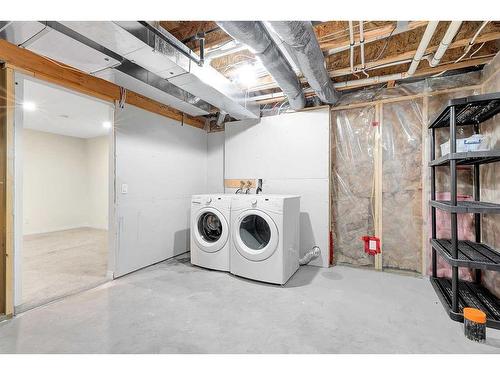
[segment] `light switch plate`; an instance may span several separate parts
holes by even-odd
[[[128,184],[122,184],[121,187],[121,193],[123,194],[127,194],[128,192]]]

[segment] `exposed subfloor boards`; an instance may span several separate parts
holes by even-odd
[[[327,269],[307,266],[301,268],[284,287],[268,285],[239,278],[223,272],[211,271],[191,266],[188,258],[178,258],[145,269],[105,284],[99,287],[22,314],[9,321],[0,323],[0,352],[11,353],[306,353],[498,353],[500,349],[500,331],[487,329],[487,344],[474,343],[464,337],[462,325],[449,319],[427,279],[339,266]]]

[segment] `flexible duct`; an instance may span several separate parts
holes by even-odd
[[[221,21],[216,23],[236,40],[250,47],[279,86],[287,97],[291,107],[296,110],[304,108],[305,104],[305,98],[299,80],[288,62],[279,49],[267,33],[264,27],[260,22],[250,21]]]
[[[320,248],[318,246],[314,246],[313,248],[306,253],[303,257],[299,259],[299,265],[306,265],[312,260],[320,256],[321,252]]]
[[[326,69],[323,55],[312,26],[311,22],[305,21],[270,21],[269,23],[283,41],[290,46],[297,59],[298,66],[311,87],[322,101],[329,104],[335,104],[339,98],[339,94],[335,89],[332,81]]]

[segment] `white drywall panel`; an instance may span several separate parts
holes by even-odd
[[[207,193],[224,193],[224,132],[207,133]]]
[[[317,266],[328,267],[329,257],[329,113],[327,108],[322,109],[262,118],[260,122],[249,120],[239,121],[226,124],[225,137],[225,179],[250,178],[263,178],[263,193],[284,194],[297,194],[301,196],[301,230],[300,234],[301,252],[303,253],[315,245],[321,248],[321,257],[309,263]],[[227,194],[235,191],[233,189],[226,189]]]
[[[279,178],[328,178],[329,116],[328,109],[317,110],[265,117],[258,122],[254,120],[244,120],[226,124],[225,165],[225,178]],[[240,176],[244,170],[246,176]]]
[[[183,126],[178,122],[128,105],[123,109],[118,109],[115,115],[116,185],[116,212],[118,224],[118,242],[115,266],[115,276],[119,276],[185,252],[189,250],[189,223],[191,195],[205,192],[207,184],[207,134],[202,130],[188,126]],[[122,188],[126,184],[127,194],[122,193]]]

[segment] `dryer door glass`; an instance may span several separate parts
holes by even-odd
[[[199,217],[198,224],[198,230],[203,239],[208,242],[212,243],[218,241],[222,234],[222,224],[219,218],[215,213],[211,212],[205,212]]]
[[[241,239],[245,245],[251,249],[255,250],[259,250],[264,248],[269,242],[271,237],[271,230],[266,220],[260,216],[252,214],[245,217],[241,222],[239,230]]]

